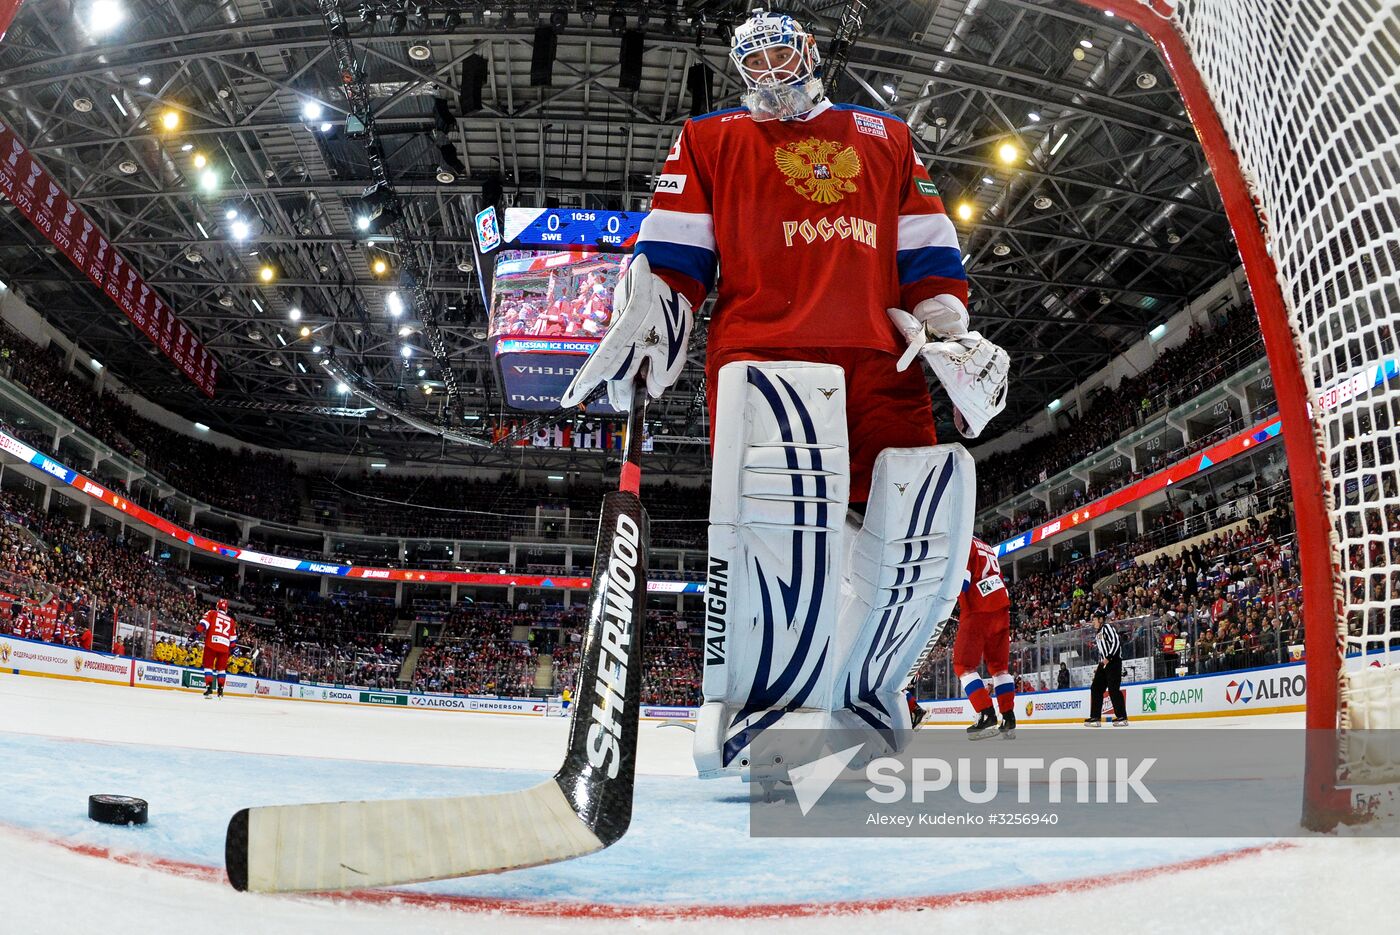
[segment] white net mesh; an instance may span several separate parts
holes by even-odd
[[[1169,7],[1238,156],[1262,217],[1309,387],[1327,475],[1331,476],[1331,518],[1338,542],[1344,619],[1338,621],[1351,660],[1341,688],[1340,722],[1343,727],[1400,727],[1400,482],[1395,433],[1400,421],[1400,381],[1395,327],[1400,326],[1400,0],[1152,0],[1147,5],[1160,11]],[[1344,746],[1342,776],[1356,780],[1400,769],[1395,759]],[[1304,594],[1305,600],[1327,600],[1327,595]]]

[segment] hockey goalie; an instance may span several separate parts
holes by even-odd
[[[1007,354],[969,328],[967,283],[955,230],[901,119],[825,99],[814,38],[790,16],[758,10],[735,31],[731,56],[745,83],[744,106],[688,120],[666,158],[630,267],[617,288],[610,331],[564,396],[574,406],[601,382],[621,408],[644,361],[648,394],[659,397],[681,374],[696,308],[717,289],[705,354],[713,465],[703,695],[693,754],[701,777],[741,774],[774,765],[754,762],[753,741],[774,726],[868,731],[873,755],[901,750],[913,730],[903,693],[911,667],[957,601],[971,540],[975,487],[972,460],[960,444],[937,444],[929,386],[914,358],[921,358],[947,390],[960,432],[974,438],[1005,403]]]

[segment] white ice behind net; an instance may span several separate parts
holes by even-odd
[[[1301,352],[1305,376],[1321,405],[1315,412],[1332,487],[1332,519],[1338,540],[1345,619],[1340,621],[1349,654],[1364,653],[1370,666],[1346,678],[1342,689],[1343,727],[1400,728],[1400,484],[1396,432],[1400,422],[1400,383],[1396,328],[1400,326],[1400,0],[1178,0],[1175,16],[1258,200]],[[1354,779],[1400,766],[1391,756],[1353,747],[1344,756],[1343,771]],[[1305,600],[1328,600],[1326,595],[1304,594]]]

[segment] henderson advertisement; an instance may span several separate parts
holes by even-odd
[[[32,155],[10,127],[0,123],[0,190],[41,233],[118,306],[120,310],[206,395],[213,398],[218,370],[217,361],[164,301],[149,286],[88,215],[78,207]]]

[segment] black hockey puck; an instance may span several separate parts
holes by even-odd
[[[89,796],[88,813],[90,819],[101,823],[126,825],[148,823],[148,804],[144,799],[119,795],[95,794]]]

